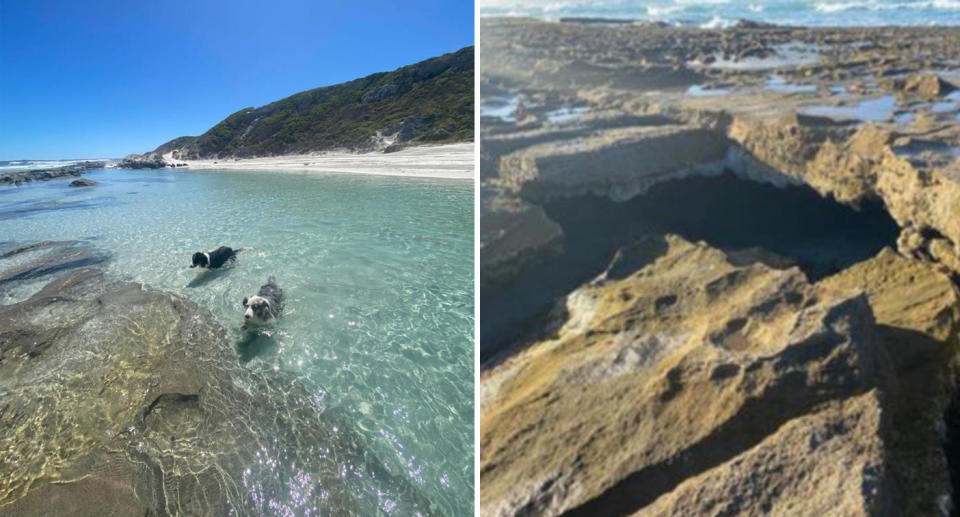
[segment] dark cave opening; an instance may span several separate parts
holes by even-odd
[[[549,217],[561,225],[564,232],[564,252],[527,268],[508,283],[485,287],[481,294],[481,360],[485,362],[510,343],[529,335],[536,329],[533,323],[542,319],[557,299],[604,271],[617,250],[645,236],[672,233],[693,241],[702,240],[715,247],[729,251],[756,247],[793,260],[813,282],[873,256],[886,246],[895,246],[899,228],[880,200],[867,200],[855,208],[820,195],[809,187],[797,186],[783,188],[743,179],[729,172],[714,177],[691,177],[662,183],[652,187],[644,194],[622,203],[593,195],[558,199],[543,205]]]

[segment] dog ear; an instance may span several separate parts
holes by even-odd
[[[242,303],[243,306],[246,307],[248,302],[248,297],[244,297]]]

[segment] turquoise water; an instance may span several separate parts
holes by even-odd
[[[754,0],[750,1],[730,0],[605,0],[601,1],[581,0],[477,0],[480,16],[528,16],[551,19],[566,17],[593,17],[664,21],[678,24],[708,27],[722,27],[730,25],[740,18],[788,25],[832,25],[855,26],[886,25],[960,25],[960,0]]]
[[[211,311],[229,331],[249,369],[279,369],[294,373],[322,398],[323,405],[346,413],[374,453],[394,472],[402,472],[447,515],[471,515],[473,505],[473,182],[365,176],[280,173],[103,170],[85,175],[101,184],[87,189],[71,189],[64,180],[0,189],[0,243],[82,239],[111,254],[104,268],[111,275],[186,295]],[[286,293],[286,310],[279,324],[254,340],[242,331],[242,297],[254,294],[272,273]],[[234,267],[213,273],[188,268],[191,253],[222,245],[245,248]],[[1,303],[10,303],[31,295],[46,281],[18,284],[2,293]],[[382,488],[368,478],[356,493],[377,494]]]

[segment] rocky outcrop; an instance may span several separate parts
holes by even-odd
[[[887,461],[898,489],[906,496],[899,503],[900,513],[918,515],[948,515],[955,492],[959,465],[948,454],[948,445],[940,446],[951,439],[945,430],[945,418],[949,418],[950,402],[956,389],[958,337],[960,321],[960,295],[950,275],[928,264],[902,256],[888,249],[871,259],[822,281],[823,287],[834,290],[860,290],[865,293],[874,314],[881,343],[892,364],[894,379],[886,408],[891,420],[893,430],[886,447]],[[951,476],[955,485],[951,490]]]
[[[840,402],[832,402],[786,423],[752,449],[725,464],[683,482],[672,491],[635,514],[645,516],[710,515],[897,515],[896,507],[890,497],[889,475],[882,467],[883,443],[880,438],[885,430],[881,397],[871,392]]]
[[[499,167],[501,178],[500,184],[527,199],[542,203],[554,196],[573,196],[591,192],[619,200],[628,199],[644,192],[652,185],[669,178],[680,178],[690,174],[714,174],[722,171],[727,149],[724,141],[714,132],[702,129],[678,126],[657,126],[616,129],[601,131],[586,137],[535,145],[501,158]]]
[[[650,264],[625,274],[606,273],[567,296],[553,313],[544,338],[484,373],[481,382],[480,515],[625,515],[814,515],[819,513],[851,515],[936,514],[950,490],[947,463],[937,438],[951,385],[950,361],[939,360],[952,350],[960,317],[957,291],[947,275],[887,250],[868,262],[812,285],[797,268],[765,258],[784,270],[759,262],[757,253],[730,255],[669,236],[661,255]]]
[[[130,154],[120,161],[118,167],[125,169],[152,169],[185,167],[189,165],[184,162],[177,162],[180,156],[178,151],[173,151],[168,154],[162,154],[159,152],[154,152],[143,154]]]
[[[941,73],[960,57],[957,28],[825,28],[738,26],[719,30],[485,18],[478,55],[481,89],[522,103],[524,116],[487,125],[481,136],[481,398],[481,515],[953,515],[960,486],[960,397],[957,386],[960,256],[960,105]],[[587,115],[559,124],[549,124],[548,112],[586,104]],[[650,232],[695,234],[723,250],[673,237],[649,237]],[[506,343],[483,329],[489,320],[511,327]],[[772,229],[782,240],[739,239],[748,232]],[[843,211],[805,209],[821,203],[847,205]],[[751,182],[782,192],[805,192],[798,198],[776,196]],[[789,240],[809,232],[827,237],[824,241]],[[556,300],[550,315],[530,303]],[[855,219],[862,229],[833,233]],[[632,245],[621,239],[648,235]],[[860,238],[883,227],[873,240]],[[826,261],[815,269],[809,259]]]
[[[809,126],[792,116],[773,123],[737,119],[731,126],[728,135],[751,156],[796,178],[823,194],[845,202],[856,203],[865,198],[879,198],[904,231],[900,241],[900,252],[944,264],[954,271],[960,272],[960,261],[955,243],[960,241],[960,183],[950,168],[929,167],[894,149],[894,133],[888,129],[868,124],[851,131]]]
[[[95,181],[83,178],[85,179],[80,179],[72,181],[69,185],[69,187],[75,187],[73,188],[82,187],[88,187],[97,185],[99,183]]]
[[[562,245],[562,231],[558,224],[548,218],[541,207],[516,199],[499,198],[488,196],[486,202],[498,204],[485,210],[489,215],[489,220],[479,238],[481,259],[485,267],[480,281],[485,284],[493,284],[512,277],[518,273],[514,268],[527,264],[539,257],[558,252]]]
[[[768,460],[767,469],[790,471],[770,482],[784,483],[811,474],[803,486],[795,486],[756,508],[790,513],[791,504],[819,491],[817,504],[826,509],[832,501],[843,501],[850,514],[873,515],[892,504],[882,446],[888,423],[880,415],[882,394],[888,389],[884,374],[888,366],[867,299],[858,291],[836,292],[809,285],[798,269],[777,270],[758,263],[732,265],[722,253],[704,246],[668,237],[666,251],[651,264],[621,279],[600,279],[571,293],[554,312],[554,333],[486,373],[481,386],[481,515],[627,514],[640,511],[670,493],[683,501],[683,482],[728,467],[727,484],[747,491],[754,472],[737,470],[736,464]],[[819,449],[844,461],[825,464],[819,475],[791,462],[791,457],[815,454]],[[723,490],[714,502],[700,497],[690,513],[703,514],[715,505],[739,503]],[[789,423],[807,417],[827,432],[788,431]]]
[[[377,87],[365,93],[361,98],[361,102],[364,103],[379,102],[398,92],[400,88],[395,84],[389,83]]]
[[[170,167],[176,167],[173,163],[169,162],[161,155],[157,153],[147,153],[142,155],[138,154],[131,154],[127,156],[120,162],[119,167],[126,169],[154,169]]]
[[[12,186],[14,185],[18,186],[33,181],[46,181],[63,178],[76,177],[93,170],[103,169],[107,164],[107,162],[100,162],[88,161],[72,165],[60,167],[44,169],[37,169],[12,172],[0,173],[0,185]]]
[[[956,90],[956,86],[944,80],[937,75],[931,73],[917,74],[906,77],[893,79],[881,82],[888,89],[903,95],[926,99],[935,99],[946,95]]]
[[[550,139],[498,155],[487,155],[496,166],[497,176],[488,179],[484,194],[498,201],[483,202],[481,233],[488,236],[481,249],[497,250],[496,235],[507,236],[517,211],[496,209],[528,203],[541,204],[555,198],[592,194],[623,201],[645,193],[651,186],[692,176],[711,176],[727,170],[739,177],[780,186],[807,185],[826,197],[853,205],[879,198],[902,230],[898,250],[907,255],[937,263],[960,273],[960,203],[959,160],[948,154],[953,138],[960,138],[960,127],[940,131],[936,144],[899,137],[896,129],[873,124],[854,125],[792,113],[774,119],[739,115],[728,118],[707,114],[686,113],[674,119],[689,121],[685,124],[596,129],[582,137],[557,131]],[[506,265],[512,260],[540,256],[538,241],[553,237],[547,232],[527,240],[529,247],[520,251],[521,244],[514,245],[509,254],[489,253],[480,259],[482,273],[495,264],[497,269],[521,270],[522,264]],[[495,142],[509,141],[506,137],[497,136]]]

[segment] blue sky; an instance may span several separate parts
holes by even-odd
[[[279,0],[258,2],[247,0],[80,1],[0,0],[0,160],[114,157],[147,151],[177,136],[200,134],[230,114],[246,106],[259,106],[303,90],[345,81],[380,71],[387,71],[473,44],[473,2],[468,0],[322,1]]]

